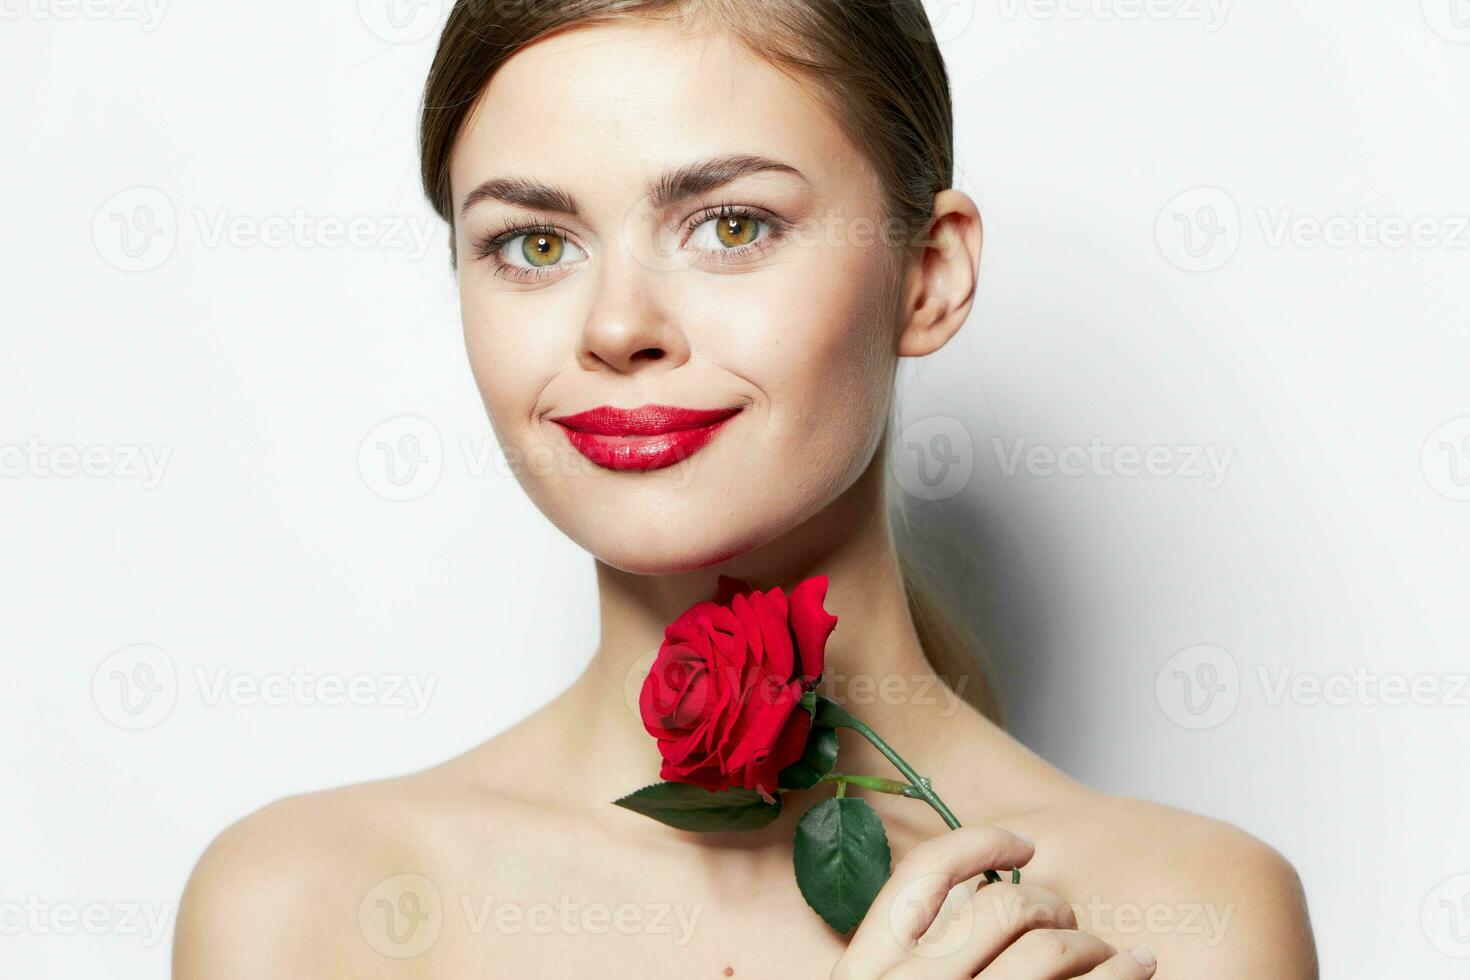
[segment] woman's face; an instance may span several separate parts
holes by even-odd
[[[649,20],[559,32],[521,50],[501,68],[467,121],[451,161],[462,310],[471,365],[500,444],[533,501],[560,529],[602,561],[629,572],[666,574],[706,566],[771,542],[822,510],[855,482],[874,458],[888,410],[896,361],[894,316],[884,305],[883,213],[877,176],[808,89],[725,36],[690,37]],[[652,405],[736,413],[711,429],[708,417],[614,416],[604,432],[585,413],[604,406],[629,410]]]

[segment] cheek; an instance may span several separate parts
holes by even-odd
[[[461,308],[467,355],[474,378],[492,422],[502,441],[515,442],[523,425],[529,422],[538,392],[555,373],[559,355],[554,342],[554,324],[565,321],[552,303],[523,303],[503,294],[487,295],[481,290],[466,286],[461,289]]]
[[[881,264],[871,255],[857,251],[829,253],[827,260],[762,291],[761,309],[771,338],[750,370],[768,394],[777,430],[809,453],[816,448],[835,468],[866,465],[865,453],[875,446],[887,415],[896,365],[893,316],[884,300]]]

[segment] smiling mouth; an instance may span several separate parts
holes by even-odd
[[[648,405],[631,409],[603,406],[580,413],[550,418],[562,428],[573,447],[598,466],[616,471],[650,471],[674,465],[687,459],[708,444],[722,426],[744,408],[702,410],[660,405]]]

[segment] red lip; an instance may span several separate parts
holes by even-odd
[[[741,407],[712,410],[700,410],[660,405],[649,405],[631,409],[603,406],[584,412],[549,419],[562,426],[573,446],[595,464],[611,470],[652,470],[671,466],[689,457],[707,444],[723,424],[741,411]]]

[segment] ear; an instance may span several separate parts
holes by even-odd
[[[898,356],[917,357],[926,355],[941,348],[964,324],[974,303],[983,239],[982,220],[975,202],[965,193],[947,188],[936,195],[933,216],[925,235],[915,247],[917,251],[907,281],[897,352]]]

